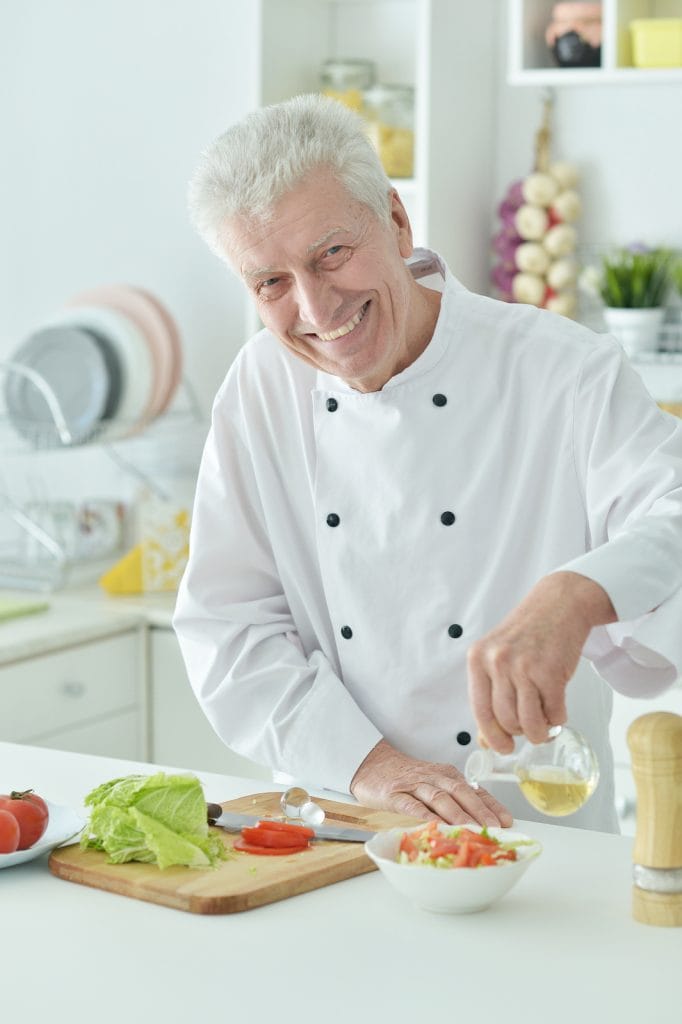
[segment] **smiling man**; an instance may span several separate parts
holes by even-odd
[[[595,796],[569,823],[616,829],[608,729],[612,686],[628,694],[655,695],[674,682],[682,662],[682,425],[656,408],[616,343],[555,315],[470,294],[436,255],[413,247],[409,220],[356,116],[332,100],[311,96],[256,111],[221,137],[205,154],[190,188],[194,222],[210,246],[244,280],[265,327],[243,347],[218,393],[198,481],[188,567],[181,585],[174,622],[192,686],[207,717],[227,746],[274,769],[275,777],[353,793],[362,803],[427,818],[509,825],[514,811],[527,819],[537,815],[514,794],[471,790],[460,772],[478,731],[499,751],[511,751],[516,735],[542,742],[551,726],[569,721],[592,742],[600,761],[603,779]]]

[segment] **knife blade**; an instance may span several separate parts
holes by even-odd
[[[315,835],[315,839],[331,840],[353,842],[366,842],[377,833],[373,831],[347,828],[329,824],[324,824],[316,826],[305,826],[311,828]],[[209,819],[212,824],[230,831],[239,831],[243,827],[256,825],[258,821],[267,820],[262,816],[223,811],[218,817]]]

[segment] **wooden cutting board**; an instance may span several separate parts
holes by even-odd
[[[287,856],[261,856],[231,851],[237,834],[215,829],[232,855],[215,869],[168,868],[162,871],[153,865],[139,863],[109,864],[105,852],[79,849],[78,844],[53,850],[49,859],[50,870],[57,877],[130,897],[200,914],[225,914],[251,909],[375,870],[361,843],[332,841],[316,841],[310,850]],[[416,819],[344,803],[318,799],[326,814],[326,821],[373,831],[416,824]],[[254,794],[222,803],[224,810],[267,816],[279,816],[280,792]]]

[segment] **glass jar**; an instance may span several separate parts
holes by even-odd
[[[525,741],[519,751],[504,756],[486,747],[470,754],[465,765],[465,779],[474,788],[487,781],[507,781],[516,783],[529,803],[538,810],[549,816],[562,816],[574,813],[584,805],[596,788],[599,780],[599,766],[592,748],[582,735],[565,725],[551,728],[547,742],[535,745]]]
[[[380,157],[383,166],[388,176],[394,178],[408,178],[414,175],[414,88],[409,85],[377,84],[363,93],[364,112],[368,122],[368,134]]]
[[[371,60],[357,59],[333,59],[325,61],[320,70],[320,86],[323,94],[339,101],[353,110],[360,112],[362,108],[363,91],[373,86],[376,76],[375,64]]]

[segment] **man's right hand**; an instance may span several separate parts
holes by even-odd
[[[441,820],[449,824],[458,825],[475,822],[481,825],[507,827],[512,825],[513,818],[503,805],[484,789],[475,790],[467,784],[461,772],[452,765],[431,763],[415,759],[403,754],[382,739],[369,753],[356,772],[350,786],[351,793],[361,805],[411,816],[421,820]]]

